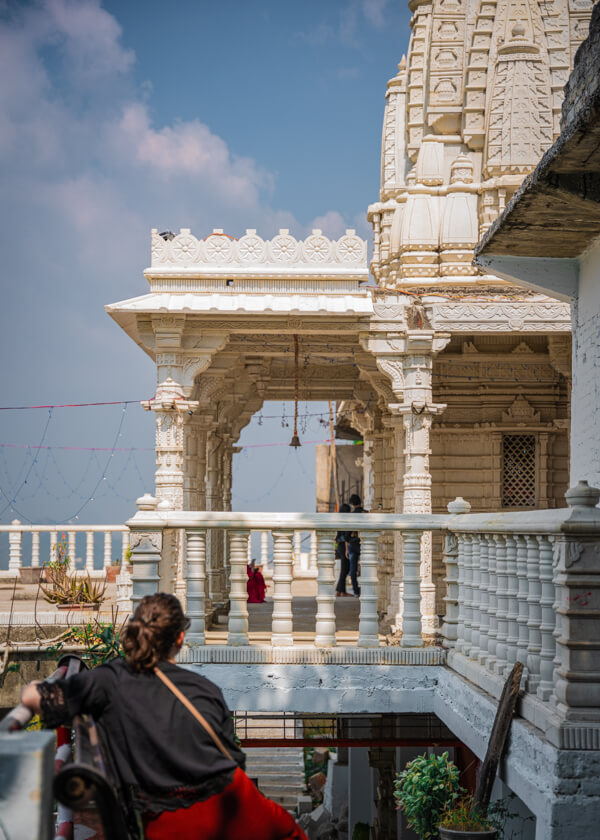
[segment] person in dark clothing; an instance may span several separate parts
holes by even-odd
[[[348,597],[346,590],[346,581],[349,571],[349,562],[347,546],[349,533],[344,531],[339,531],[336,535],[336,545],[335,556],[340,562],[340,573],[336,587],[336,597]],[[339,513],[349,513],[351,509],[348,503],[343,503],[340,507]]]
[[[349,572],[355,598],[360,596],[360,588],[358,582],[358,567],[360,556],[360,539],[358,530],[349,532],[347,545],[349,565]],[[361,503],[360,497],[356,494],[352,494],[349,499],[352,513],[364,513]]]
[[[159,593],[143,597],[122,633],[122,646],[126,657],[53,683],[32,682],[23,689],[22,702],[52,727],[70,722],[75,715],[89,713],[94,717],[123,801],[129,803],[142,820],[146,840],[198,840],[307,840],[305,835],[285,809],[262,796],[244,772],[245,756],[236,743],[232,717],[219,688],[203,676],[175,665],[175,657],[181,648],[189,622],[174,594]]]

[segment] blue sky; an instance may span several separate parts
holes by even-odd
[[[366,206],[377,198],[381,126],[386,85],[408,43],[410,13],[404,0],[303,0],[299,2],[143,0],[48,0],[29,2],[0,1],[0,179],[2,270],[2,406],[143,399],[154,393],[154,366],[105,314],[104,304],[145,293],[150,229],[189,227],[200,236],[218,226],[237,236],[250,226],[269,238],[282,226],[303,237],[315,225],[336,237],[349,225],[367,237]],[[135,455],[116,453],[95,498],[82,510],[79,522],[121,522],[133,511],[133,498],[152,485],[153,418],[132,404],[123,415],[122,407],[53,410],[43,444],[59,446],[140,448]],[[104,472],[106,454],[56,449],[32,466],[33,450],[3,448],[0,454],[0,488],[27,519],[64,522],[86,501]],[[305,446],[291,464],[283,447],[256,449],[238,457],[235,474],[236,504],[244,509],[311,509],[313,502],[314,447]],[[40,443],[49,414],[44,411],[0,412],[0,442],[20,445]],[[255,420],[244,433],[243,443],[284,442],[290,433],[279,421],[264,421],[260,427]],[[310,441],[328,436],[315,419],[305,432]],[[9,505],[0,518],[5,523],[16,515]],[[281,416],[281,406],[263,412]]]

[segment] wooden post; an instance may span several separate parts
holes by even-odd
[[[478,775],[477,785],[474,800],[483,813],[487,813],[498,765],[506,743],[519,692],[521,679],[523,671],[523,663],[517,662],[514,666],[504,686],[491,733],[485,758]]]

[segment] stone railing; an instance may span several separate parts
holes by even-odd
[[[382,531],[398,531],[402,533],[404,562],[403,595],[403,628],[402,647],[424,647],[421,635],[420,542],[425,531],[442,529],[448,517],[419,515],[401,517],[390,514],[332,514],[193,512],[154,510],[155,500],[146,497],[139,501],[140,512],[130,521],[133,569],[133,608],[143,595],[153,592],[164,582],[161,573],[163,532],[179,531],[184,533],[186,566],[185,583],[186,608],[192,623],[186,638],[192,647],[206,644],[206,604],[213,571],[207,567],[207,545],[216,532],[227,531],[226,559],[229,582],[227,597],[229,607],[227,645],[233,647],[249,646],[247,596],[246,587],[249,537],[252,531],[270,532],[273,540],[273,608],[270,643],[272,648],[294,647],[292,605],[292,565],[296,536],[300,531],[311,532],[317,567],[317,608],[313,648],[331,648],[336,646],[335,585],[335,535],[338,530],[361,530],[361,593],[357,643],[359,648],[379,647],[377,541]]]
[[[35,569],[57,559],[57,544],[64,541],[69,556],[76,568],[94,575],[103,573],[106,568],[111,565],[114,557],[124,558],[129,546],[129,528],[125,525],[70,525],[66,526],[44,525],[25,525],[14,519],[10,525],[0,525],[0,536],[6,534],[8,538],[8,568],[0,571],[0,578],[16,578],[20,576],[23,569]],[[96,534],[102,545],[101,553],[98,550]],[[4,555],[6,546],[2,546],[0,550]]]
[[[361,538],[361,592],[357,642],[349,646],[357,650],[397,651],[388,661],[419,664],[443,663],[498,698],[511,667],[519,660],[524,666],[520,712],[554,743],[565,748],[600,748],[600,510],[596,507],[600,493],[583,482],[567,493],[568,508],[555,510],[470,515],[470,505],[459,498],[449,505],[449,515],[243,513],[158,511],[151,496],[140,500],[140,510],[130,522],[133,566],[133,607],[144,594],[156,591],[161,584],[163,533],[181,532],[185,542],[187,611],[192,621],[188,637],[188,661],[264,661],[249,651],[246,569],[250,531],[270,531],[273,539],[273,604],[269,656],[278,651],[282,662],[309,661],[303,651],[318,652],[323,662],[338,661],[341,646],[336,638],[334,546],[336,530],[359,529]],[[425,647],[422,632],[420,563],[422,534],[433,531],[445,533],[446,609],[438,647]],[[317,557],[317,605],[314,642],[300,644],[294,639],[292,605],[292,556],[295,530],[314,531]],[[381,532],[401,532],[403,572],[400,594],[401,639],[396,647],[388,647],[379,634],[377,541]],[[211,570],[207,565],[207,546],[214,531],[227,531],[228,619],[227,650],[208,642],[206,619]],[[357,657],[356,661],[379,661],[378,657]]]
[[[563,509],[500,514],[468,514],[468,504],[450,503],[449,509],[458,515],[447,523],[444,558],[447,570],[446,614],[442,634],[448,650],[447,665],[498,698],[507,675],[517,661],[524,665],[520,714],[541,729],[555,745],[565,748],[600,749],[600,510],[596,506],[600,498],[600,492],[582,482],[565,494],[569,507]]]

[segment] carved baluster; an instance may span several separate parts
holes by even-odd
[[[261,545],[260,562],[264,569],[266,569],[268,565],[268,531],[261,531]]]
[[[516,536],[517,558],[516,556],[518,589],[517,595],[518,607],[518,616],[517,618],[518,626],[517,660],[526,667],[527,663],[527,652],[529,633],[527,625],[529,609],[528,604],[528,597],[529,585],[527,577],[527,550],[526,541],[524,536]]]
[[[472,613],[472,580],[473,572],[472,565],[473,539],[470,534],[462,534],[459,543],[459,552],[458,556],[459,566],[459,624],[457,648],[464,656],[469,656],[471,651]],[[460,584],[462,574],[462,598],[460,592]]]
[[[528,607],[528,616],[527,625],[528,631],[527,664],[528,673],[527,684],[527,690],[531,693],[535,693],[540,682],[541,622],[541,586],[539,564],[539,549],[537,538],[532,535],[526,535],[527,563],[528,593],[527,603]]]
[[[18,530],[9,532],[9,559],[8,570],[10,575],[14,577],[19,577],[22,561],[22,532]],[[14,519],[10,524],[14,526],[18,526],[22,523],[17,519]]]
[[[471,564],[471,575],[470,598],[471,607],[470,636],[470,649],[467,656],[478,661],[480,650],[481,606],[481,549],[482,537],[478,534],[472,534],[472,541]]]
[[[490,535],[488,539],[488,602],[487,606],[488,616],[488,649],[487,668],[491,671],[495,669],[497,640],[497,579],[496,556],[498,541],[497,535]]]
[[[86,556],[85,565],[86,571],[92,574],[94,571],[94,531],[86,531]]]
[[[506,617],[507,621],[506,654],[507,665],[505,671],[506,676],[517,659],[517,652],[519,628],[518,621],[518,584],[516,555],[516,539],[509,534],[506,538],[506,594],[507,608]]]
[[[132,598],[133,586],[131,574],[127,563],[121,565],[120,573],[116,576],[116,586],[117,590],[116,597],[116,602],[121,618],[131,613],[132,609]]]
[[[205,641],[205,591],[206,569],[206,530],[186,530],[187,587],[187,613],[191,622],[186,638],[187,642],[191,644],[203,645]]]
[[[57,559],[57,545],[58,539],[56,530],[50,531],[50,543],[49,558],[49,562],[55,562]]]
[[[309,567],[312,571],[317,569],[318,546],[317,532],[313,530],[310,533],[310,558]]]
[[[230,605],[227,644],[233,646],[244,646],[249,644],[248,635],[247,580],[248,537],[250,532],[246,529],[237,529],[229,531],[230,583],[230,592],[229,597]]]
[[[335,535],[336,531],[319,531],[318,536],[317,560],[318,566],[317,591],[317,605],[315,645],[319,647],[330,647],[336,644],[335,637],[336,623],[334,607],[335,594],[334,589]]]
[[[507,585],[508,587],[506,556],[507,551],[506,538],[502,535],[496,535],[496,627],[497,631],[496,642],[496,660],[494,664],[494,672],[500,675],[504,675],[507,665],[508,608],[507,595]]]
[[[448,539],[453,532],[448,532],[445,541],[445,559],[447,570],[447,582],[445,630],[445,636],[449,647],[455,647],[457,651],[464,651],[466,609],[465,601],[466,577],[465,554],[470,552],[470,545],[467,536],[463,534],[455,535],[453,540]],[[471,509],[471,505],[460,496],[447,505],[448,512],[457,515],[467,514]]]
[[[488,536],[484,534],[480,536],[480,606],[479,604],[480,618],[479,649],[478,660],[482,665],[486,665],[488,659],[489,627],[488,598],[488,591],[489,569],[488,565],[489,551],[489,544],[490,540]]]
[[[294,566],[299,570],[302,568],[301,558],[302,532],[299,530],[294,530],[293,541]]]
[[[541,596],[540,600],[541,614],[540,632],[541,636],[540,667],[540,680],[537,690],[538,697],[543,700],[548,700],[552,694],[554,687],[553,677],[554,659],[556,648],[554,639],[555,619],[553,607],[555,596],[555,589],[553,579],[553,549],[550,539],[546,536],[538,536],[539,552],[539,564],[541,588]]]
[[[111,565],[112,557],[112,533],[109,531],[104,531],[104,555],[103,564],[105,570]]]
[[[444,597],[445,607],[445,614],[442,629],[442,635],[448,648],[457,648],[464,632],[464,569],[460,561],[460,556],[464,548],[464,540],[463,535],[447,531],[444,535],[444,550],[443,559],[446,569],[446,593]]]
[[[39,567],[40,563],[40,535],[39,531],[33,531],[32,534],[31,563],[32,567]]]
[[[377,600],[377,585],[378,581],[377,568],[377,541],[380,533],[372,531],[361,532],[361,551],[360,564],[361,568],[360,581],[360,610],[358,647],[379,647]],[[333,575],[331,591],[333,595]]]
[[[403,630],[401,646],[406,647],[423,647],[423,640],[421,634],[421,617],[420,606],[421,602],[420,581],[420,549],[422,532],[408,532],[403,534],[403,620],[402,624]]]
[[[129,546],[129,531],[123,531],[121,535],[121,559],[122,565],[125,565],[127,561],[127,554]]]
[[[291,586],[292,582],[292,548],[293,530],[278,530],[272,532],[274,547],[273,602],[272,627],[272,634],[271,641],[273,646],[293,646],[293,626]]]
[[[76,568],[76,531],[68,531],[68,554],[71,564],[71,568],[74,569]]]

